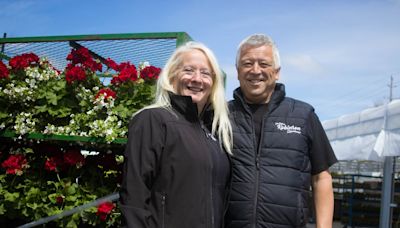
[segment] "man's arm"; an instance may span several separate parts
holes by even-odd
[[[331,228],[333,222],[334,200],[333,190],[332,183],[332,179],[331,175],[327,169],[313,176],[312,179],[313,195],[315,208],[316,220],[316,228]]]

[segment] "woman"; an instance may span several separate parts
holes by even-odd
[[[120,193],[121,199],[121,208],[124,221],[128,227],[194,227],[222,227],[225,209],[230,171],[230,165],[227,153],[231,153],[232,133],[227,107],[224,97],[221,71],[214,55],[209,49],[202,44],[194,42],[189,42],[176,49],[167,62],[157,82],[157,90],[155,103],[141,110],[134,115],[129,127],[128,141],[125,153],[125,161],[123,173],[123,180]]]

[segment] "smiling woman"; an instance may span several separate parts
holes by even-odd
[[[226,208],[228,186],[230,173],[230,163],[227,153],[231,153],[232,131],[228,116],[227,106],[223,94],[222,74],[213,53],[205,45],[195,42],[190,42],[176,49],[161,72],[157,87],[156,102],[136,113],[129,126],[128,142],[125,152],[125,162],[123,172],[123,180],[120,193],[121,199],[121,208],[125,224],[129,227],[222,227],[224,215]]]
[[[211,71],[209,62],[205,54],[198,50],[193,50],[193,51],[182,54],[182,64],[183,66],[176,76],[172,78],[172,84],[177,94],[188,96],[192,97],[192,102],[197,104],[198,112],[202,112],[205,105],[209,98],[213,84],[213,79]]]

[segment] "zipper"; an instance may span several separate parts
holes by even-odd
[[[254,202],[253,209],[254,207],[253,218],[253,223],[254,227],[256,227],[257,221],[257,215],[258,201],[259,183],[260,171],[259,158],[259,154],[257,154],[256,161],[256,178],[255,187]]]
[[[162,194],[161,197],[162,214],[162,228],[165,228],[165,202],[166,198],[164,194]]]
[[[214,208],[213,203],[213,178],[212,180],[213,174],[213,166],[212,155],[208,154],[208,158],[211,165],[210,172],[209,178],[210,184],[209,192],[210,190],[210,202],[209,204],[211,212],[211,227],[214,228],[215,226]],[[210,143],[209,140],[214,141],[214,142],[217,141],[216,139],[208,130],[204,125],[201,120],[199,120],[200,126],[202,129],[204,133],[205,137],[205,141],[207,145],[213,146],[212,144],[213,142]],[[214,152],[212,151],[211,151],[212,153]]]
[[[264,118],[263,118],[261,126],[261,132],[258,146],[255,142],[256,142],[256,136],[255,135],[254,142],[255,140],[254,145],[257,146],[257,152],[255,160],[256,168],[255,191],[254,198],[254,202],[253,220],[253,226],[256,227],[257,227],[257,218],[258,210],[257,212],[258,204],[258,199],[260,176],[260,153],[263,136],[264,130]],[[253,127],[253,133],[254,131],[254,125]]]
[[[228,157],[228,158],[230,166],[229,182],[227,186],[227,189],[225,189],[225,194],[224,201],[225,199],[224,207],[223,218],[225,218],[226,214],[228,210],[230,195],[231,195],[232,183],[232,178],[233,172],[232,167],[233,163],[231,158],[229,154]],[[226,219],[222,219],[222,227],[225,227],[225,220]]]
[[[214,215],[213,200],[213,187],[211,182],[210,192],[211,198],[211,222],[212,228],[216,227],[215,226],[215,219]],[[211,177],[211,181],[212,183],[212,179]]]

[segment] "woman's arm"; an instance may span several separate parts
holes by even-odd
[[[133,118],[129,125],[128,140],[124,154],[123,178],[120,193],[120,206],[122,213],[124,222],[129,227],[147,227],[151,226],[152,215],[149,206],[152,186],[157,174],[158,163],[163,146],[163,131],[161,119],[156,116],[152,110],[144,110]]]

